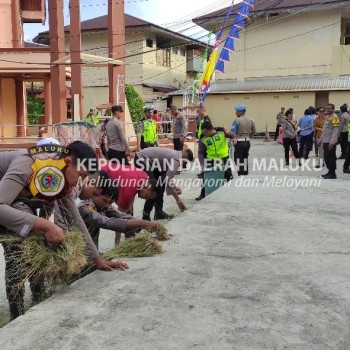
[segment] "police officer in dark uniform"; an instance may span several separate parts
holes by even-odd
[[[231,131],[234,136],[234,143],[235,147],[234,156],[236,166],[239,161],[239,166],[238,175],[248,175],[248,159],[250,147],[250,138],[252,138],[256,132],[254,120],[250,118],[245,115],[247,109],[245,105],[235,105],[236,114],[237,118],[233,122],[231,127]]]

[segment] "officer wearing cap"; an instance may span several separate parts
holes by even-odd
[[[158,141],[156,121],[152,117],[152,108],[145,108],[145,116],[138,122],[137,127],[137,151],[150,147],[154,147],[158,146]]]
[[[233,142],[235,146],[234,157],[235,164],[238,166],[238,175],[248,175],[248,159],[250,147],[250,138],[252,138],[256,132],[254,120],[246,116],[247,106],[239,104],[235,106],[236,114],[237,118],[233,122],[231,128],[234,138]]]

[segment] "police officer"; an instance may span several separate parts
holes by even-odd
[[[340,123],[340,117],[335,114],[335,108],[334,104],[328,104],[326,107],[326,115],[327,117],[323,127],[323,129],[319,143],[323,147],[324,151],[324,158],[326,165],[328,169],[328,173],[321,176],[325,179],[337,179],[336,172],[336,146],[338,139]]]
[[[132,216],[116,210],[112,207],[113,202],[118,199],[118,191],[117,187],[109,185],[108,181],[103,185],[101,194],[94,197],[79,204],[79,211],[89,231],[93,241],[98,250],[98,241],[100,233],[100,228],[104,229],[121,232],[125,233],[126,238],[135,236],[135,230],[144,229],[151,232],[155,230],[157,225],[153,222],[142,220],[137,220]]]
[[[89,112],[86,117],[86,122],[88,122],[90,124],[95,126],[99,124],[100,121],[99,118],[98,112],[94,111],[96,110],[92,108],[89,111]]]
[[[126,269],[127,265],[121,262],[110,262],[102,260],[80,215],[74,200],[70,195],[72,187],[76,185],[80,177],[85,178],[96,171],[82,167],[81,162],[85,160],[97,161],[95,153],[91,147],[80,141],[75,141],[66,147],[49,144],[30,149],[28,153],[20,152],[1,152],[0,157],[0,224],[9,230],[9,234],[17,234],[23,239],[31,232],[40,232],[44,234],[45,239],[49,245],[60,245],[64,239],[64,233],[62,229],[49,220],[36,216],[37,203],[51,203],[57,200],[63,216],[68,222],[70,227],[77,227],[82,234],[86,242],[88,255],[94,262],[98,269],[109,270],[116,268]],[[12,262],[12,247],[5,247],[5,258],[6,264],[5,271],[6,289],[12,320],[24,313],[23,301],[24,285],[20,279],[21,271],[15,271],[16,266]],[[15,254],[20,254],[20,245]]]
[[[200,106],[197,111],[199,119],[197,122],[197,130],[196,135],[198,139],[200,139],[204,136],[202,132],[202,126],[204,122],[209,122],[211,123],[210,117],[207,114],[206,108],[204,106]]]
[[[158,184],[157,197],[148,199],[145,201],[143,213],[143,220],[151,220],[149,219],[154,206],[155,210],[154,220],[171,219],[174,215],[170,215],[163,211],[164,197],[165,188],[168,195],[172,195],[181,211],[185,209],[184,203],[180,197],[181,190],[175,186],[174,179],[175,175],[181,164],[183,159],[187,159],[189,161],[193,161],[193,154],[191,150],[187,149],[181,152],[166,148],[156,147],[155,147],[142,150],[135,155],[135,166],[145,171],[149,174],[150,178],[156,180]]]
[[[145,108],[145,116],[138,122],[137,127],[137,150],[139,151],[146,148],[150,147],[154,147],[158,146],[158,142],[157,129],[156,121],[152,117],[152,108]]]
[[[208,159],[210,161],[208,165],[213,167],[214,160],[218,159],[222,160],[225,170],[225,179],[229,182],[232,178],[232,172],[230,167],[226,168],[227,162],[229,158],[229,147],[226,138],[233,138],[233,134],[222,131],[218,131],[222,129],[215,130],[210,121],[204,121],[201,126],[201,132],[203,133],[203,137],[200,140],[198,146],[198,155],[199,161],[203,170],[205,166],[205,159]],[[202,185],[200,196],[195,199],[200,200],[205,197],[205,189]]]
[[[248,159],[250,147],[250,138],[252,138],[256,132],[254,120],[246,116],[246,109],[247,109],[245,105],[235,105],[236,114],[237,118],[233,122],[231,127],[231,131],[234,136],[234,142],[233,140],[235,146],[234,157],[235,164],[238,166],[238,175],[248,175]]]

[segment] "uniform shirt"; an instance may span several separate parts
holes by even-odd
[[[47,152],[32,157],[24,152],[4,152],[0,154],[0,224],[24,238],[29,234],[38,219],[37,216],[21,211],[12,207],[12,205],[19,197],[24,198],[29,200],[35,198],[30,192],[27,186],[33,173],[31,166],[33,163],[33,158],[37,157],[44,160],[47,156]],[[67,192],[67,196],[59,200],[57,200],[63,217],[67,220],[70,227],[76,227],[82,234],[87,245],[87,249],[91,258],[95,258],[99,256],[96,248],[93,243],[85,225],[79,214],[78,209],[73,198]],[[49,157],[58,159],[59,153],[51,153]],[[51,199],[54,201],[55,197]]]
[[[175,117],[174,115],[173,118],[173,124],[174,138],[176,138],[185,137],[187,133],[186,119],[184,115],[182,113],[178,112]]]
[[[107,164],[101,167],[102,170],[106,171],[110,179],[117,184],[119,194],[117,202],[118,207],[124,210],[131,210],[134,200],[140,186],[145,180],[149,178],[148,174],[140,169],[133,167],[127,166],[119,167],[115,167],[111,165]]]
[[[277,125],[282,125],[285,119],[285,116],[283,112],[279,112],[276,117],[277,121]]]
[[[108,140],[108,147],[111,149],[118,151],[129,151],[129,147],[125,134],[123,124],[121,121],[116,118],[114,118],[107,123],[105,127],[106,132]]]
[[[300,118],[298,122],[298,126],[302,129],[307,129],[305,130],[301,130],[300,132],[300,136],[306,136],[310,135],[313,131],[313,127],[314,119],[312,115],[304,115],[304,116]]]
[[[142,119],[141,118],[137,124],[137,135],[141,135],[143,130],[143,124],[145,120],[150,119],[148,120],[153,120],[153,118],[152,117],[148,118],[145,115]]]
[[[82,201],[79,205],[79,212],[86,226],[87,227],[96,247],[98,247],[98,238],[101,228],[104,229],[125,233],[127,231],[126,227],[127,221],[134,218],[129,215],[116,210],[112,207],[111,207],[104,211],[98,211],[92,199],[86,201]]]
[[[253,137],[256,132],[255,125],[255,123],[253,119],[248,117],[244,115],[240,116],[242,117],[237,117],[234,121],[231,128],[231,132],[233,133],[234,137],[238,139],[242,138],[246,138]]]
[[[340,133],[349,131],[348,130],[348,126],[350,118],[350,116],[348,112],[344,112],[346,113],[342,113],[340,123],[339,131]]]
[[[180,166],[180,152],[172,149],[157,147],[150,147],[142,150],[136,153],[137,157],[145,161],[150,170],[152,170],[152,167],[156,166],[159,171],[166,172],[166,191],[167,195],[172,195],[176,193],[173,179],[174,179],[176,173]]]
[[[296,137],[297,133],[296,134],[296,129],[295,125],[291,122],[287,121],[289,120],[284,120],[284,122],[282,124],[282,128],[284,133],[283,134],[283,138],[286,138],[293,139]]]
[[[320,116],[316,117],[315,121],[314,122],[314,133],[315,138],[319,139],[321,137],[322,131],[320,130],[316,130],[315,127],[323,129],[325,121],[326,121],[326,116],[324,115],[325,116]]]
[[[340,118],[335,114],[329,116],[328,115],[324,124],[323,130],[321,135],[321,139],[322,143],[335,145],[337,143],[338,139],[339,132]]]

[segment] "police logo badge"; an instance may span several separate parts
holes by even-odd
[[[29,187],[31,192],[34,197],[40,194],[46,197],[53,197],[59,194],[63,190],[65,183],[65,178],[62,170],[66,165],[64,159],[57,160],[50,158],[42,160],[36,159],[32,166],[33,172]]]

